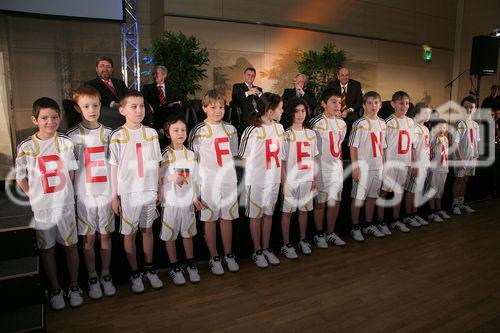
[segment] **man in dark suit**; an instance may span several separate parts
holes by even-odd
[[[285,89],[282,96],[284,107],[286,108],[290,101],[295,98],[302,98],[309,104],[311,112],[311,118],[314,114],[314,111],[317,105],[316,99],[313,93],[305,88],[307,83],[307,76],[304,74],[298,74],[295,79],[294,88],[289,88]]]
[[[240,120],[239,127],[240,129],[244,129],[248,124],[248,118],[254,111],[256,107],[256,101],[262,94],[262,88],[253,85],[256,75],[256,70],[251,67],[247,67],[244,72],[244,82],[234,84],[232,90],[232,104],[233,108],[239,108],[241,112],[239,119]]]
[[[93,87],[100,93],[101,99],[101,114],[99,120],[103,125],[110,127],[114,129],[117,128],[125,123],[125,118],[118,112],[120,98],[128,91],[126,84],[121,80],[112,78],[113,70],[113,63],[112,59],[106,56],[101,56],[96,59],[96,68],[97,78],[85,83]]]
[[[346,138],[348,138],[353,124],[361,115],[363,96],[360,82],[350,79],[350,73],[348,68],[342,67],[338,73],[338,79],[328,85],[327,89],[331,89],[341,96],[341,116],[346,121],[347,127]],[[349,149],[347,145],[348,140],[344,140],[342,147],[342,154],[344,159],[350,159],[349,153]]]
[[[328,85],[327,89],[332,89],[342,97],[342,108],[341,106],[342,116],[349,126],[353,123],[360,117],[359,113],[362,107],[363,96],[360,82],[350,79],[350,73],[348,68],[342,67],[338,73],[338,79],[332,82]]]
[[[155,82],[143,86],[142,91],[145,100],[146,106],[152,113],[153,115],[154,128],[158,130],[162,128],[169,115],[173,114],[175,112],[182,112],[181,101],[176,91],[166,84],[166,81],[168,73],[167,68],[159,65],[154,67],[153,77]]]

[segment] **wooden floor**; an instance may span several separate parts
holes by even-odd
[[[48,332],[143,332],[166,331],[171,332],[198,331],[237,332],[299,331],[360,332],[500,332],[500,203],[500,199],[475,204],[479,213],[454,219],[441,225],[433,225],[405,234],[397,234],[382,240],[370,238],[361,245],[349,240],[346,248],[313,249],[313,254],[293,262],[282,260],[282,265],[259,271],[249,260],[240,260],[241,272],[218,277],[209,274],[208,267],[200,267],[202,282],[197,285],[173,286],[164,271],[161,275],[166,285],[161,291],[148,290],[142,295],[133,295],[126,285],[120,285],[117,296],[97,301],[87,300],[79,309],[66,309],[60,312],[47,311]]]

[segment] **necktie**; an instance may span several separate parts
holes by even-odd
[[[117,96],[115,88],[114,88],[110,82],[110,80],[103,80],[103,81],[110,91],[116,96]]]
[[[163,91],[162,86],[157,86],[158,90],[159,98],[160,102],[160,106],[162,106],[166,104],[166,97]]]
[[[346,91],[346,87],[342,87],[341,102],[341,110],[342,112],[346,110],[346,98],[347,94]]]

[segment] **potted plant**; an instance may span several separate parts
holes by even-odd
[[[307,88],[313,92],[318,100],[319,100],[321,93],[325,90],[329,83],[336,79],[338,70],[340,69],[346,60],[346,53],[342,50],[338,50],[334,44],[330,42],[323,46],[322,50],[318,52],[314,50],[305,51],[303,50],[299,51],[298,58],[296,62],[299,72],[307,75],[309,79],[308,78]]]
[[[164,65],[168,70],[168,84],[174,88],[179,94],[185,103],[188,99],[188,95],[194,95],[197,91],[201,89],[200,81],[207,77],[206,72],[206,67],[209,62],[209,56],[206,48],[201,48],[199,40],[194,36],[185,36],[182,32],[176,33],[168,31],[159,38],[153,39],[150,47],[143,50],[148,54],[152,56],[152,63],[156,65]]]

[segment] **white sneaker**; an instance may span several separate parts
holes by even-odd
[[[428,217],[429,221],[437,223],[442,223],[445,221],[440,217],[441,216],[436,213],[437,214],[430,214]]]
[[[133,274],[130,279],[131,287],[132,291],[137,294],[144,292],[144,286],[141,273],[135,273],[137,274]]]
[[[305,239],[299,241],[299,246],[301,250],[301,252],[305,255],[310,255],[312,252],[310,243]]]
[[[380,232],[378,228],[373,225],[369,225],[369,226],[363,228],[363,233],[369,235],[371,235],[377,238],[382,238],[386,236],[381,232]]]
[[[52,309],[57,311],[65,308],[65,302],[62,290],[59,288],[55,289],[51,292],[50,302]]]
[[[116,289],[114,285],[113,284],[112,279],[110,275],[106,275],[101,277],[100,281],[103,288],[104,294],[106,296],[114,296],[116,293]]]
[[[209,260],[209,266],[211,270],[211,272],[215,275],[220,276],[224,274],[224,269],[223,269],[221,260],[219,256],[215,256]]]
[[[439,215],[442,219],[450,219],[451,217],[452,216],[448,215],[446,211],[442,210],[439,211],[435,214]]]
[[[410,232],[410,229],[403,223],[398,220],[397,222],[391,223],[391,228],[394,230],[399,230],[401,232],[406,233]]]
[[[350,232],[353,239],[358,242],[364,242],[364,239],[361,232],[361,228],[359,227],[354,227]]]
[[[421,217],[417,214],[415,216],[414,214],[414,219],[416,219],[419,224],[420,222],[420,225],[425,226],[429,225],[428,221],[427,221]]]
[[[262,250],[257,250],[259,251],[254,252],[252,256],[252,259],[255,263],[258,268],[263,268],[261,269],[268,268],[269,265],[264,255]]]
[[[189,265],[186,267],[186,271],[188,272],[190,282],[194,284],[199,283],[201,279],[197,268],[195,264],[191,264],[193,265]]]
[[[102,293],[101,287],[97,277],[93,277],[95,278],[90,278],[88,281],[89,290],[88,293],[90,298],[96,300],[102,298],[103,294]]]
[[[181,268],[179,267],[175,267],[175,268],[170,270],[169,275],[175,285],[181,286],[185,284],[186,282],[186,281]]]
[[[230,253],[224,256],[224,261],[226,264],[230,272],[238,272],[239,270],[239,266],[235,259],[235,257],[233,253]]]
[[[314,242],[318,248],[322,249],[326,249],[328,248],[328,244],[323,233],[319,234],[314,236]]]
[[[80,306],[83,302],[82,291],[78,286],[71,286],[68,291],[67,297],[69,298],[69,302],[71,307],[76,307]]]
[[[274,265],[279,265],[280,263],[280,261],[273,252],[273,251],[269,249],[262,250],[264,255],[269,264]]]
[[[460,205],[461,212],[462,211],[466,213],[474,213],[477,211],[473,209],[468,205],[466,204],[461,204],[463,205]]]
[[[154,289],[160,289],[163,287],[163,283],[158,276],[156,270],[152,269],[151,270],[147,270],[145,274],[144,275],[144,279],[149,282],[150,286]]]
[[[290,243],[285,245],[281,248],[281,253],[288,259],[297,259],[298,257],[298,256],[294,247]]]
[[[326,234],[326,239],[327,243],[332,244],[336,246],[342,247],[346,245],[346,242],[343,240],[333,232],[331,233]]]
[[[389,229],[387,225],[388,224],[381,222],[383,223],[378,223],[376,226],[380,232],[386,236],[391,236],[392,234],[392,233]]]
[[[419,228],[421,227],[421,225],[414,217],[408,216],[410,217],[405,217],[403,220],[404,224],[409,225],[412,227]]]
[[[452,213],[456,215],[462,215],[462,213],[460,209],[460,206],[458,205],[454,205],[452,209]]]

